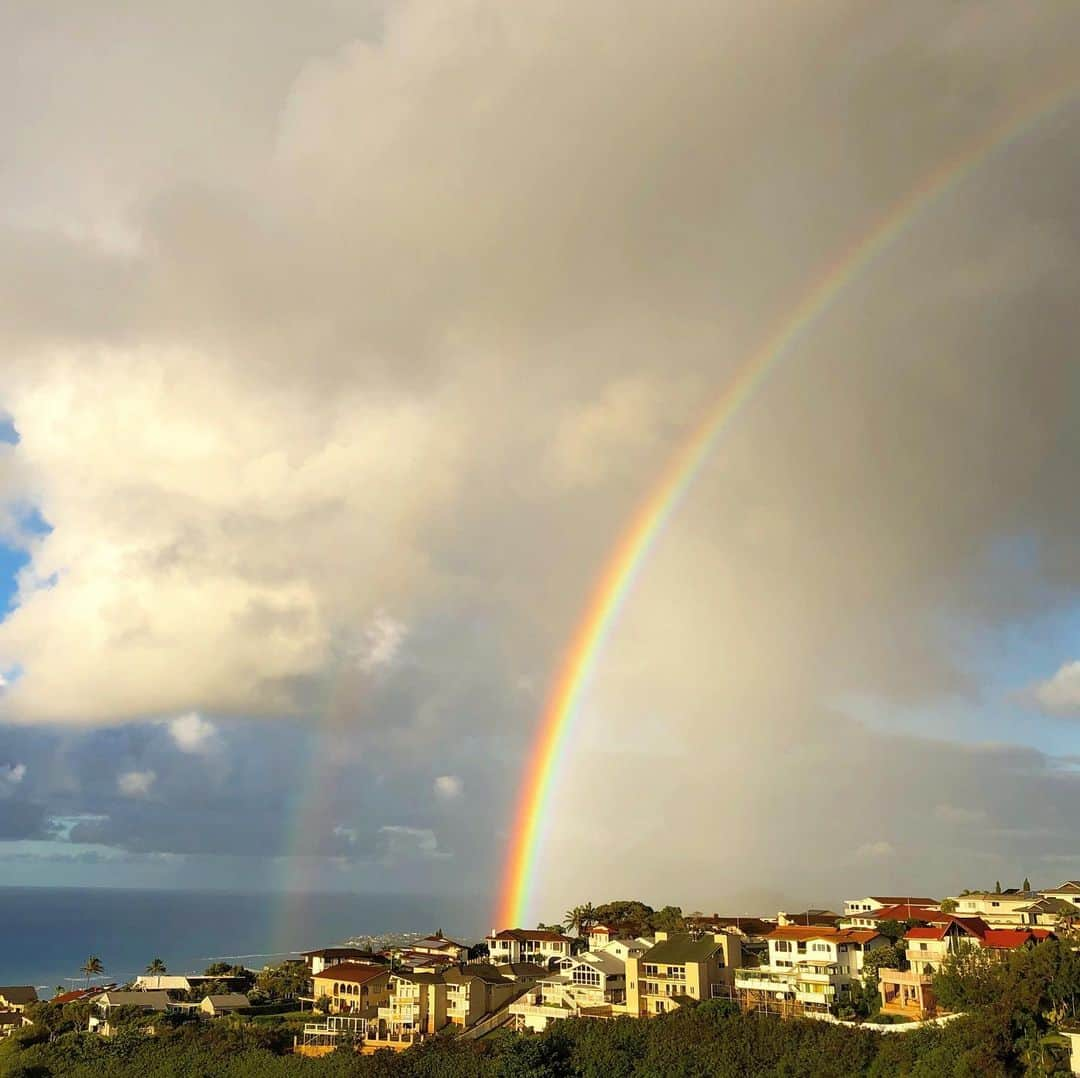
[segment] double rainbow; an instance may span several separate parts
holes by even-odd
[[[1079,84],[1074,77],[1031,98],[1009,112],[988,131],[966,143],[872,222],[871,226],[820,270],[794,307],[744,365],[671,459],[651,492],[638,507],[602,570],[552,686],[526,766],[509,844],[495,922],[500,927],[527,924],[552,793],[580,707],[611,631],[649,554],[733,418],[763,384],[768,374],[827,310],[845,287],[885,251],[926,208],[958,185],[992,156],[1074,98]]]

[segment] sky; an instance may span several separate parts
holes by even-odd
[[[901,195],[1075,68],[1080,18],[1071,6],[988,1],[782,4],[443,0],[439,2],[15,3],[0,12],[0,448],[0,880],[25,884],[471,894],[494,907],[518,787],[549,688],[607,555],[674,452],[813,281]],[[551,799],[533,906],[549,920],[575,902],[626,897],[750,915],[873,892],[943,895],[963,888],[1080,878],[1080,361],[1080,101],[1067,97],[919,212],[800,340],[731,423],[640,573],[598,665]]]

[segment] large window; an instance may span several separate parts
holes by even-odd
[[[573,969],[572,974],[573,983],[595,987],[601,987],[601,975],[598,971],[586,966],[578,966]]]
[[[792,951],[792,945],[790,941],[782,940],[779,941],[775,941],[775,947],[776,951],[786,953]]]

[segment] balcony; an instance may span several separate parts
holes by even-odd
[[[746,968],[735,970],[735,988],[761,991],[774,991],[790,992],[799,975],[795,968],[789,971],[773,972],[763,968]]]

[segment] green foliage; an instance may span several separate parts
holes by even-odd
[[[958,908],[958,903],[955,899],[947,898],[941,901],[940,908],[943,913],[954,913]]]

